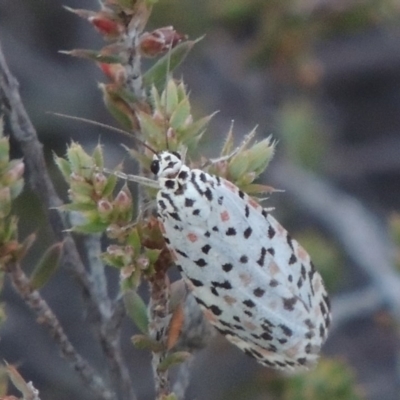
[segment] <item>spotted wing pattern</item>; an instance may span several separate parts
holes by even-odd
[[[272,216],[269,212],[227,180],[210,175],[200,170],[190,169],[174,154],[165,152],[159,156],[161,166],[158,179],[161,188],[157,196],[158,215],[164,229],[164,238],[184,278],[208,320],[231,342],[266,366],[284,369],[308,367],[316,361],[321,347],[326,338],[330,321],[330,305],[321,277],[314,267],[307,253]]]

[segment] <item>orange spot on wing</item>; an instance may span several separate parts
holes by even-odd
[[[251,279],[250,275],[246,274],[240,274],[239,277],[244,286],[248,286],[251,282],[252,279]]]
[[[296,357],[299,353],[300,347],[300,343],[298,343],[294,346],[293,346],[284,352],[285,355],[290,358],[296,358]]]
[[[304,248],[299,245],[297,249],[296,254],[297,258],[298,258],[302,261],[308,261],[309,256],[307,252],[306,252]]]
[[[251,322],[249,321],[244,322],[243,324],[248,330],[253,331],[257,329],[257,326]]]
[[[190,241],[193,243],[197,241],[198,240],[198,236],[197,235],[193,233],[189,233],[187,236],[187,237],[189,240]]]
[[[269,267],[269,269],[271,276],[275,276],[276,274],[280,272],[280,270],[278,266],[275,262],[271,262],[268,267]]]
[[[228,211],[225,211],[221,213],[220,216],[222,221],[228,221],[230,219],[230,215],[229,215]]]
[[[223,298],[228,305],[231,305],[237,302],[237,301],[234,297],[227,295],[226,294]]]
[[[231,191],[235,193],[239,190],[238,189],[237,186],[230,182],[226,180],[224,180],[223,183],[227,189],[228,188]]]

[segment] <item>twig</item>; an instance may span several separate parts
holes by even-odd
[[[341,244],[346,253],[369,277],[383,304],[387,305],[395,319],[400,322],[400,276],[395,273],[393,264],[394,246],[382,224],[359,201],[336,188],[314,175],[292,165],[288,162],[278,162],[270,171],[272,176],[279,186],[290,192],[296,197],[296,201],[311,214],[326,226]]]
[[[93,289],[93,293],[96,297],[96,302],[100,307],[102,318],[100,340],[108,339],[103,344],[103,350],[107,358],[111,374],[115,389],[121,393],[121,397],[127,400],[134,399],[135,395],[132,382],[130,378],[129,372],[123,360],[120,348],[120,327],[125,313],[125,309],[121,300],[117,300],[114,305],[111,301],[108,294],[107,283],[105,272],[105,267],[99,256],[102,251],[99,235],[85,235],[83,241],[85,246]]]
[[[166,334],[167,321],[169,305],[169,294],[168,279],[164,271],[155,273],[150,282],[150,299],[149,306],[150,316],[149,333],[151,337],[157,341],[162,341]],[[164,350],[160,352],[153,352],[152,357],[152,367],[155,381],[156,399],[160,400],[165,396],[169,394],[169,388],[168,371],[160,371],[159,366],[165,357],[166,355]]]
[[[121,388],[121,381],[126,399],[135,400],[133,390],[128,371],[122,359],[118,336],[121,321],[117,321],[116,317],[122,318],[122,314],[119,309],[117,314],[103,313],[102,299],[97,296],[97,290],[92,283],[85,269],[74,242],[69,234],[64,231],[69,227],[55,208],[63,204],[56,193],[47,171],[42,149],[42,145],[39,141],[35,130],[28,116],[20,98],[17,81],[12,75],[8,67],[0,45],[0,101],[4,110],[9,115],[13,136],[20,145],[23,153],[32,188],[40,199],[53,231],[56,239],[60,241],[64,240],[64,247],[63,264],[70,268],[82,289],[82,295],[88,311],[89,319],[96,328],[103,351],[112,362],[111,367],[113,371],[114,386]]]
[[[102,378],[97,374],[87,362],[76,350],[70,342],[64,332],[57,318],[45,301],[36,290],[32,290],[29,280],[18,264],[14,264],[7,267],[7,271],[15,288],[24,300],[35,313],[38,317],[39,322],[48,328],[51,335],[60,348],[63,356],[70,362],[86,383],[99,399],[110,400],[116,400],[117,398],[105,385]]]

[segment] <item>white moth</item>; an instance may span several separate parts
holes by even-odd
[[[151,168],[158,181],[157,207],[159,220],[162,224],[165,241],[182,275],[208,320],[231,342],[265,366],[283,369],[292,369],[308,367],[316,362],[321,347],[327,336],[330,319],[330,309],[329,300],[320,275],[316,270],[307,253],[270,214],[254,200],[229,181],[186,166],[178,153],[166,151],[154,156]]]

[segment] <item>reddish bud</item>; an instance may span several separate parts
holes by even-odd
[[[132,206],[132,199],[128,190],[123,188],[116,196],[114,201],[114,205],[121,210],[126,210],[131,208]]]
[[[140,269],[144,270],[148,268],[150,263],[149,259],[147,257],[143,256],[139,256],[136,261]]]
[[[98,210],[101,215],[108,215],[112,212],[113,208],[112,204],[109,201],[105,200],[100,200],[97,205]]]
[[[126,71],[124,67],[120,64],[115,64],[99,63],[99,66],[104,74],[112,81],[117,84],[122,85],[126,82]]]
[[[182,40],[186,39],[186,35],[183,35],[176,32],[172,26],[157,29],[152,32],[146,32],[141,36],[139,46],[142,56],[153,57],[165,52],[179,44]]]
[[[105,15],[100,13],[95,16],[87,18],[93,25],[100,34],[113,37],[118,36],[122,33],[124,28],[121,24]]]

